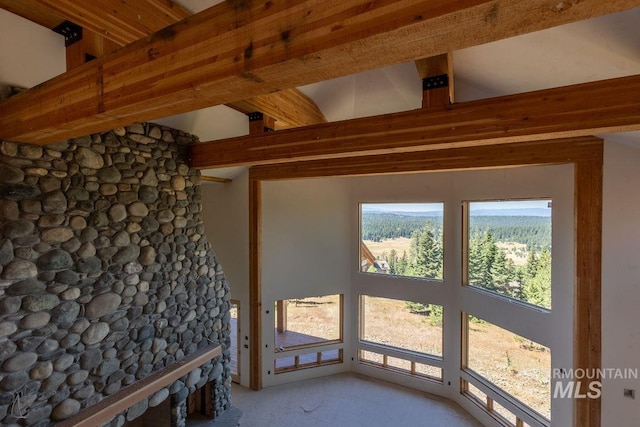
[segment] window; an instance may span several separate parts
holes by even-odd
[[[275,373],[277,374],[302,369],[337,363],[341,363],[343,360],[343,349],[336,349],[334,350],[330,350],[300,354],[300,355],[280,357],[275,359]]]
[[[423,355],[433,356],[441,358],[443,354],[442,345],[443,341],[442,334],[442,307],[438,305],[420,303],[362,295],[361,300],[361,324],[360,339],[369,343],[390,347]]]
[[[240,366],[239,362],[240,358],[240,343],[239,336],[240,338],[239,307],[239,301],[235,300],[231,300],[230,305],[230,331],[230,367],[232,378],[234,382],[239,382],[240,378]]]
[[[516,416],[510,411],[495,401],[491,401],[491,407],[492,411],[504,420],[510,425],[515,426],[518,421]]]
[[[408,360],[390,356],[384,354],[366,350],[359,350],[359,361],[364,364],[382,368],[400,373],[442,382],[442,368],[437,367],[430,365]]]
[[[550,418],[551,402],[550,382],[551,362],[551,354],[550,349],[537,343],[471,315],[466,315],[467,346],[466,368],[479,375],[479,379],[502,390],[509,398],[534,410],[547,422]],[[502,406],[493,408],[496,412],[507,411]],[[503,417],[507,418],[503,412]]]
[[[461,393],[500,422],[500,425],[512,427],[530,427],[530,425],[525,422],[511,411],[509,410],[479,389],[470,382],[461,379]]]
[[[443,203],[405,203],[401,204],[389,203],[362,203],[361,212],[360,272],[441,280],[443,275]]]
[[[443,338],[442,331],[442,307],[438,305],[428,304],[362,295],[360,303],[360,347],[358,359],[360,363],[430,380],[442,382]]]
[[[342,333],[343,327],[343,294],[330,295],[282,300],[276,301],[275,306],[274,351],[276,355],[274,363],[274,369],[276,374],[302,369],[343,362],[343,348],[337,348],[343,341]],[[316,351],[306,351],[305,348],[324,346]]]
[[[276,352],[313,346],[342,341],[342,326],[343,298],[341,294],[332,295],[282,300],[277,301],[275,307],[275,348]]]
[[[551,200],[524,200],[520,201],[465,202],[466,221],[465,258],[466,256],[465,280],[466,284],[546,309],[551,309]]]
[[[447,176],[413,175],[403,179],[359,183],[354,189],[355,197],[360,197],[359,211],[353,210],[352,223],[355,229],[351,244],[356,261],[361,263],[360,272],[352,271],[352,288],[360,303],[356,369],[363,373],[415,384],[435,393],[460,388],[455,400],[474,412],[482,407],[497,425],[519,427],[569,423],[572,418],[571,401],[551,400],[550,367],[571,367],[573,362],[573,321],[575,266],[575,209],[572,181],[574,171],[571,166],[532,167],[458,173]],[[401,197],[411,200],[446,201],[442,203],[366,203],[374,197],[396,201]],[[437,380],[418,382],[416,377]]]

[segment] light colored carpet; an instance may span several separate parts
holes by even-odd
[[[321,378],[302,381],[267,388],[256,392],[234,384],[232,390],[232,404],[244,412],[240,422],[241,427],[393,427],[397,426],[426,427],[480,427],[481,425],[454,403],[448,400],[439,398],[417,391],[355,374],[341,374]],[[189,427],[206,427],[210,422],[200,420],[188,423]]]

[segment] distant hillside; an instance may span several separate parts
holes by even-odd
[[[418,216],[411,212],[412,215],[405,215],[401,213],[362,212],[362,236],[363,240],[367,240],[380,241],[386,239],[395,239],[401,237],[410,238],[414,231],[423,228],[426,222],[438,230],[442,228],[442,216],[436,216],[427,217],[423,215]]]
[[[499,211],[500,215],[483,215],[487,213],[493,213],[493,210],[475,211],[470,221],[470,230],[472,235],[483,233],[486,229],[490,229],[496,241],[519,243],[539,249],[543,247],[551,248],[551,228],[549,216],[533,215],[537,211],[547,211],[543,209],[516,210],[522,215],[507,215],[504,210]],[[427,223],[434,228],[437,234],[441,233],[442,227],[442,216],[435,212],[422,213],[414,212],[369,212],[362,212],[362,239],[367,240],[380,241],[386,239],[395,239],[401,237],[410,238],[413,232],[423,227]],[[525,210],[528,214],[523,214]]]
[[[551,213],[551,209],[547,208],[519,208],[503,209],[475,209],[472,211],[474,216],[496,216],[537,217],[550,217]],[[442,217],[442,211],[437,210],[431,211],[413,211],[391,210],[383,210],[365,205],[363,205],[363,214],[386,214],[413,217]]]
[[[442,217],[442,211],[395,211],[377,210],[374,208],[369,208],[367,209],[363,208],[363,214],[383,214],[403,216],[412,217]]]
[[[548,219],[551,214],[551,209],[545,208],[527,208],[525,209],[474,209],[471,213],[475,216],[499,216],[530,217],[544,217]]]
[[[497,242],[507,242],[520,243],[529,247],[533,247],[539,250],[543,247],[551,248],[551,225],[549,217],[535,216],[478,216],[474,215],[470,220],[470,230],[472,237],[476,234],[480,234],[489,229]]]

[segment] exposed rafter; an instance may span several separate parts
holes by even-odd
[[[404,0],[372,2],[359,0],[327,0],[322,2],[292,0],[261,2],[224,2],[127,46],[120,50],[63,74],[31,90],[0,103],[0,139],[44,143],[101,131],[115,127],[250,98],[266,93],[401,62],[426,57],[523,33],[640,6],[640,0],[583,0],[577,3],[540,0]]]
[[[263,113],[277,120],[275,124],[276,129],[280,129],[292,127],[303,126],[328,122],[323,114],[314,102],[301,92],[295,89],[289,89],[265,95],[260,95],[248,100],[233,102],[226,105],[246,114],[258,111]]]
[[[0,7],[52,29],[66,19],[85,28],[83,40],[67,48],[67,70],[85,63],[85,53],[89,53],[93,56],[101,56],[102,52],[109,53],[119,46],[127,45],[190,16],[190,12],[170,0],[97,0],[90,2],[81,2],[70,0],[0,0]],[[262,111],[277,120],[277,129],[327,122],[325,117],[314,102],[296,89],[286,89],[279,92],[262,95],[252,99],[243,100],[229,104],[228,106],[245,113],[256,111]]]
[[[62,0],[0,0],[0,7],[51,29],[65,20],[73,22],[122,46],[137,40],[188,17],[190,13],[172,1],[166,0],[94,0],[90,1]]]
[[[450,105],[439,109],[426,109],[344,121],[274,132],[269,134],[234,138],[195,145],[191,150],[192,165],[199,168],[280,163],[301,160],[308,160],[440,149],[466,145],[482,145],[591,135],[601,133],[640,130],[640,76],[627,77]]]

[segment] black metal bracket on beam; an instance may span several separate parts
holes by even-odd
[[[51,29],[55,32],[64,36],[65,40],[65,47],[68,47],[73,44],[81,40],[82,40],[82,27],[72,22],[68,21],[65,21]]]
[[[262,120],[263,120],[264,116],[263,113],[259,112],[250,112],[252,113],[247,113],[250,123],[251,122]]]
[[[422,80],[423,84],[423,91],[435,89],[439,88],[448,87],[449,83],[448,74],[444,74],[442,75],[425,78]]]
[[[261,112],[250,112],[252,113],[247,113],[248,119],[249,117],[249,122],[252,122],[264,120],[264,114]],[[275,130],[273,129],[265,126],[264,128],[264,132],[271,132]]]

